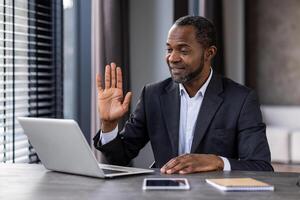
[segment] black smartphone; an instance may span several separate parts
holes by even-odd
[[[143,190],[189,190],[190,188],[190,186],[187,179],[185,178],[145,178],[143,184]]]

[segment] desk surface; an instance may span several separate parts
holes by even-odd
[[[143,175],[129,176],[120,178],[106,179],[91,178],[82,176],[71,175],[48,171],[41,165],[28,164],[0,164],[0,199],[20,199],[24,200],[63,199],[81,200],[83,199],[108,200],[121,199],[119,200],[150,199],[194,199],[209,200],[218,199],[235,200],[233,199],[244,200],[270,199],[274,200],[289,199],[300,200],[300,187],[296,186],[297,179],[300,173],[268,172],[241,172],[237,171],[231,172],[217,172],[201,173],[190,175],[162,175],[158,172],[150,175]],[[223,177],[250,177],[273,184],[275,187],[275,191],[261,192],[222,192],[212,187],[205,182],[205,178],[220,178]],[[191,186],[191,190],[187,191],[142,191],[142,182],[145,177],[187,177]]]

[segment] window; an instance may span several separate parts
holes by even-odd
[[[62,97],[63,91],[62,81],[63,77],[62,61],[62,0],[0,0],[0,162],[12,163],[19,162],[36,162],[38,159],[33,149],[32,149],[17,120],[18,116],[47,117],[57,118],[63,116],[63,101]]]

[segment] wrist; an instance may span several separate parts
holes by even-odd
[[[117,127],[118,123],[118,121],[109,122],[107,121],[102,121],[101,125],[101,129],[103,133],[111,132],[112,131]]]
[[[220,171],[222,171],[224,168],[224,163],[222,159],[223,158],[219,158],[221,157],[215,155],[216,159],[216,169]]]

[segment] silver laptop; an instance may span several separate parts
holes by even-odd
[[[93,154],[79,126],[74,120],[64,119],[31,118],[27,117],[19,117],[18,119],[25,133],[28,137],[32,145],[36,151],[43,165],[50,170],[68,173],[102,178],[145,173],[152,173],[154,170],[117,166],[115,165],[99,164]]]

